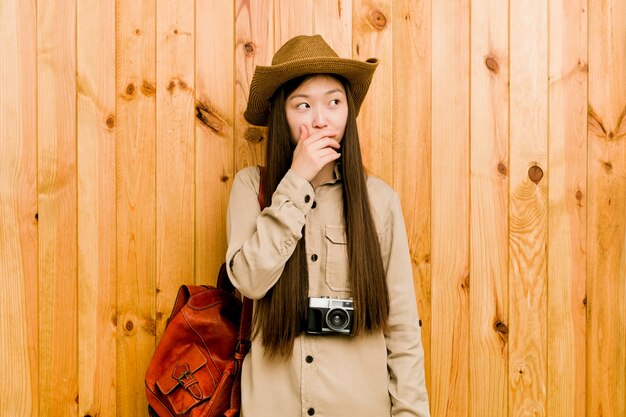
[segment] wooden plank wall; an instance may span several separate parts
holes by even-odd
[[[294,35],[320,33],[341,55],[361,59],[377,56],[381,62],[358,121],[367,169],[393,185],[401,197],[410,245],[426,361],[432,416],[482,417],[487,416],[626,417],[626,80],[626,2],[621,0],[443,1],[385,0],[258,0],[70,1],[2,0],[0,8],[0,236],[0,416],[146,416],[143,377],[180,283],[212,283],[226,248],[225,217],[229,191],[236,170],[263,162],[266,130],[248,125],[242,117],[255,64],[268,64],[275,50]]]

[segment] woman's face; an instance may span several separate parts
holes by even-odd
[[[302,125],[306,128],[309,136],[315,132],[323,129],[332,130],[338,132],[334,139],[340,142],[344,135],[348,112],[346,93],[341,83],[336,79],[326,75],[316,75],[306,79],[285,99],[286,115],[293,144],[298,144]]]

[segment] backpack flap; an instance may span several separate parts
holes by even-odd
[[[160,396],[162,400],[168,403],[169,408],[179,414],[183,414],[187,412],[194,406],[201,402],[210,398],[213,394],[216,388],[218,381],[209,369],[207,360],[201,351],[195,344],[191,344],[177,356],[175,360],[165,366],[163,374],[157,379],[156,384],[162,395]]]
[[[168,323],[173,319],[176,314],[180,311],[187,302],[192,295],[201,292],[206,291],[209,287],[202,285],[203,286],[189,285],[182,285],[179,289],[171,314],[167,322]]]

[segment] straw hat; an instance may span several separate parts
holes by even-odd
[[[348,80],[352,93],[357,115],[367,92],[378,63],[377,58],[369,58],[365,62],[351,59],[340,58],[337,54],[324,40],[320,35],[308,36],[301,35],[293,38],[286,42],[274,55],[271,66],[256,66],[255,72],[252,79],[247,106],[243,117],[251,124],[259,126],[267,126],[269,114],[270,100],[276,90],[284,83],[300,76],[311,74],[337,74]]]

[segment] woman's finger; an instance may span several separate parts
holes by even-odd
[[[301,125],[300,128],[300,135],[299,142],[301,141],[305,141],[309,137],[308,130],[305,125]]]

